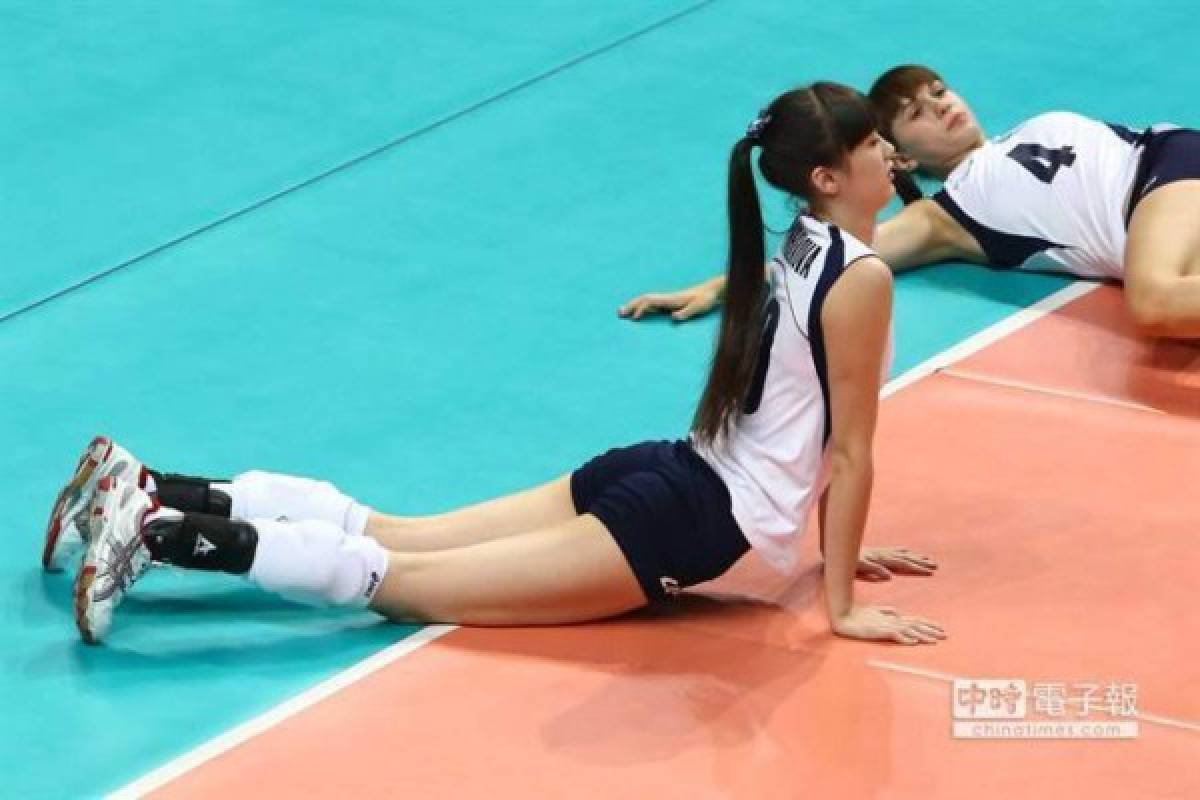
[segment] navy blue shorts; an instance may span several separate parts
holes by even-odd
[[[750,548],[732,514],[730,495],[723,481],[686,441],[661,441],[610,450],[583,465],[571,475],[571,492],[577,512],[594,514],[615,538],[650,602],[659,601],[685,587],[713,579],[725,572]]]
[[[1200,180],[1200,131],[1188,129],[1176,129],[1147,134],[1145,148],[1141,156],[1130,199],[1126,221],[1127,226],[1137,204],[1154,189],[1182,180]]]

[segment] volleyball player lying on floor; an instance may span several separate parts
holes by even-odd
[[[919,171],[945,181],[942,189],[926,200],[903,172],[897,182],[908,204],[879,227],[873,246],[893,271],[948,260],[975,262],[995,267],[1061,271],[1083,278],[1122,281],[1129,315],[1145,335],[1200,339],[1200,132],[1163,123],[1139,132],[1064,111],[1038,115],[995,139],[986,139],[968,105],[933,71],[923,66],[903,66],[887,71],[868,93],[883,134],[896,145],[898,168]],[[679,292],[641,294],[618,311],[633,320],[660,310],[681,321],[706,312],[721,301],[725,278],[720,276]]]

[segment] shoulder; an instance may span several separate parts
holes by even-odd
[[[1082,128],[1089,128],[1104,124],[1076,112],[1056,110],[1041,113],[1029,118],[1000,136],[996,137],[991,141],[998,144],[1016,138],[1042,135],[1047,132],[1057,132]]]
[[[843,242],[843,267],[848,269],[853,266],[862,265],[864,269],[869,271],[875,268],[871,263],[883,266],[886,270],[886,265],[872,247],[844,229],[838,229]]]
[[[884,261],[871,251],[847,262],[844,277],[864,287],[890,291],[893,284],[893,273]]]
[[[874,317],[891,306],[893,286],[893,275],[885,262],[873,253],[868,253],[847,262],[844,270],[831,289],[821,316],[827,320],[843,320],[848,321],[866,316]]]
[[[1025,125],[1042,125],[1071,124],[1093,122],[1089,118],[1074,112],[1059,110],[1054,110],[1038,114],[1030,118],[1026,121]]]
[[[821,311],[821,324],[831,374],[853,381],[873,381],[878,379],[881,369],[880,364],[891,327],[893,289],[891,272],[883,261],[874,255],[867,255],[849,264],[832,287]]]

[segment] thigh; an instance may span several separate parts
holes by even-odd
[[[372,603],[372,609],[393,618],[415,617],[425,621],[491,626],[561,624],[606,618],[644,606],[648,602],[627,560],[602,522],[594,516],[586,513],[562,524],[462,548],[425,553],[393,553],[385,580]]]
[[[1125,255],[1125,281],[1127,290],[1153,289],[1182,277],[1200,275],[1200,180],[1181,180],[1153,190],[1138,203],[1130,220]]]
[[[369,534],[390,550],[406,552],[420,552],[463,547],[551,526],[568,521],[578,516],[572,497],[570,476],[564,476],[543,485],[446,513],[424,517],[404,518],[377,514],[372,516],[368,529]]]

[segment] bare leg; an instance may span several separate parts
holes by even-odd
[[[1130,223],[1125,254],[1125,298],[1131,315],[1146,335],[1176,338],[1200,338],[1200,180],[1188,180],[1171,184],[1153,191],[1138,204]]]
[[[586,514],[557,525],[455,549],[421,553],[392,552],[387,573],[371,604],[372,609],[391,618],[485,626],[564,624],[606,618],[644,606],[648,600],[615,541],[595,515]]]
[[[372,513],[365,532],[389,550],[412,553],[457,548],[553,526],[578,517],[571,494],[568,475],[541,486],[447,513],[425,517],[402,517]]]

